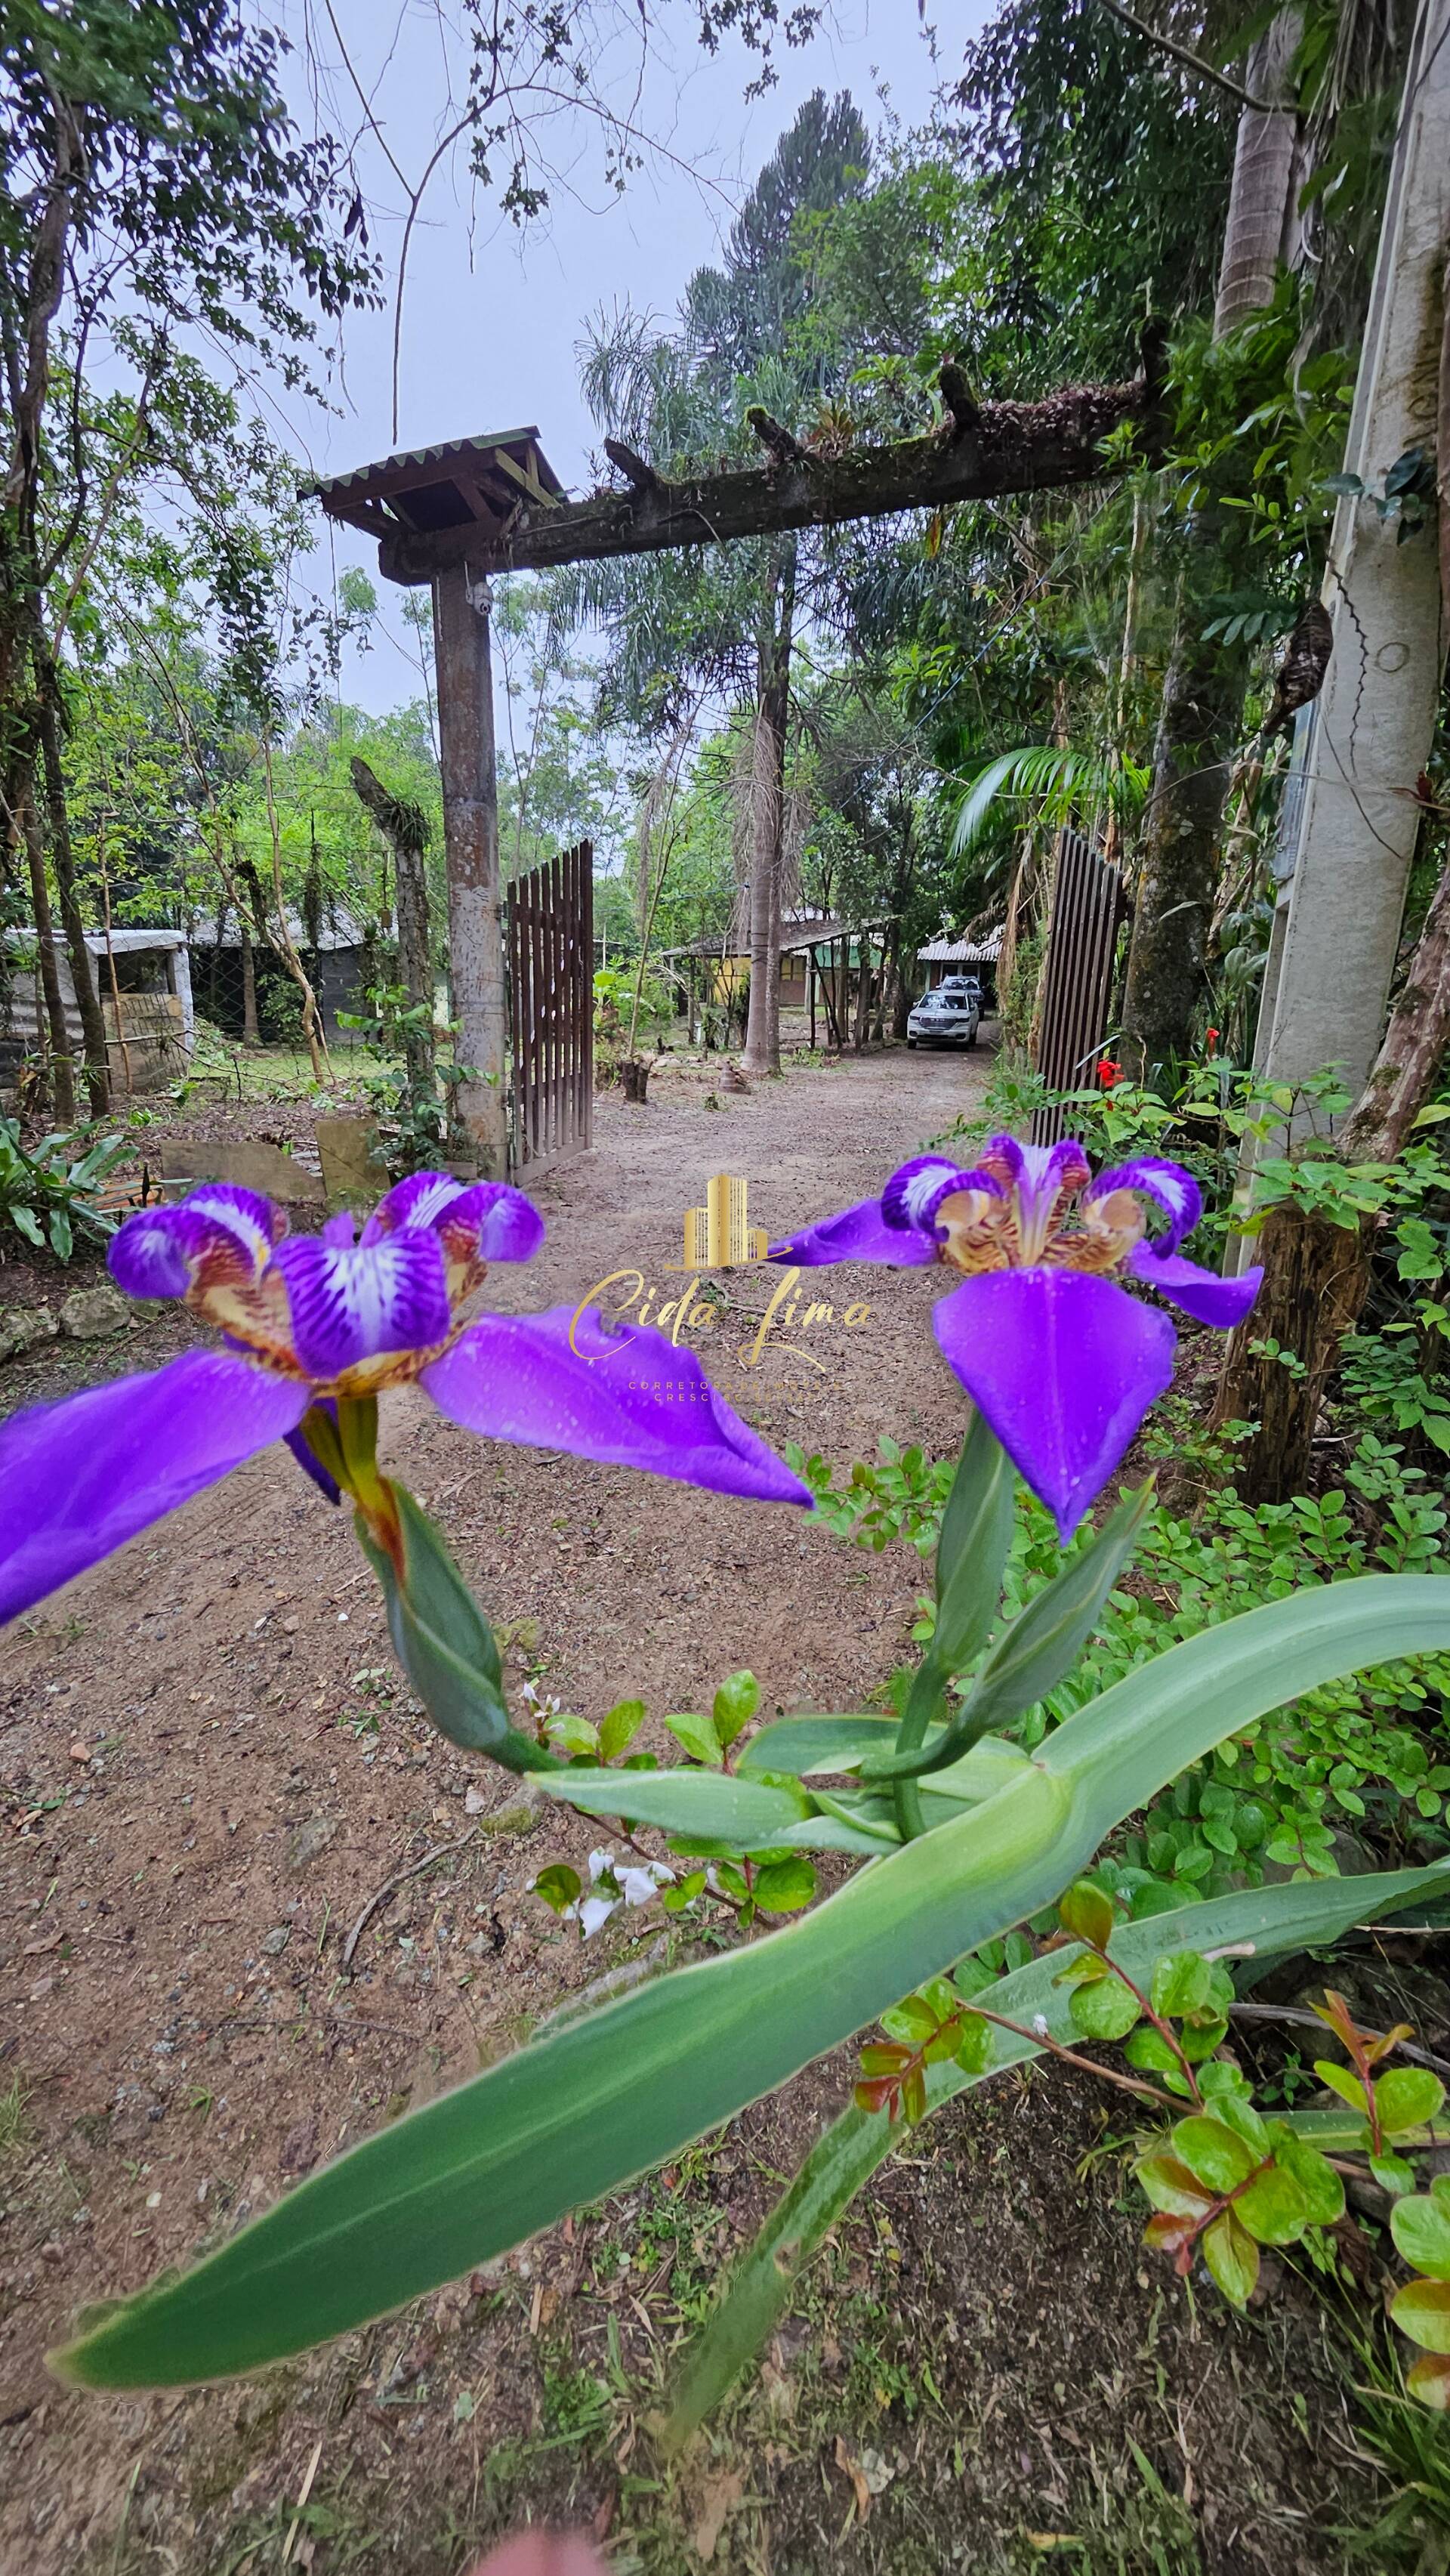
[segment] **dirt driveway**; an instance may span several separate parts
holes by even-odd
[[[1278,2388],[1233,2395],[1248,2338],[1216,2319],[1205,2337],[1139,2266],[1131,2222],[1083,2202],[1066,2136],[1021,2162],[1027,2088],[943,2132],[925,2166],[898,2165],[820,2279],[818,2332],[800,2317],[774,2358],[775,2414],[677,2481],[635,2465],[640,2398],[840,2080],[819,2074],[672,2173],[403,2320],[237,2392],[113,2404],[60,2395],[41,2363],[81,2300],[133,2289],[259,2207],[339,2145],[485,2062],[630,1943],[581,1949],[526,1891],[545,1858],[587,1851],[589,1829],[537,1823],[498,1774],[475,1775],[398,1697],[375,1592],[346,1525],[275,1451],[78,1583],[0,1647],[0,1796],[7,1811],[0,1892],[0,2088],[18,2086],[16,2135],[0,2145],[0,2568],[213,2571],[291,2564],[451,2569],[468,2537],[528,2510],[580,2510],[611,2534],[619,2569],[823,2566],[864,2487],[839,2462],[874,2444],[893,2496],[856,2526],[843,2566],[935,2569],[974,2518],[1010,2567],[1013,2529],[1066,2527],[1082,2461],[1039,2452],[1034,2426],[1057,2374],[1118,2302],[1100,2514],[1140,2510],[1130,2452],[1170,2373],[1180,2426],[1261,2451],[1247,2490],[1269,2502],[1236,2566],[1308,2566],[1299,2480],[1313,2464]],[[441,1521],[509,1645],[511,1666],[595,1718],[625,1693],[662,1710],[699,1705],[725,1672],[748,1663],[770,1708],[859,1706],[901,1656],[921,1578],[916,1558],[859,1552],[796,1516],[562,1458],[478,1444],[406,1395],[385,1414],[384,1455]],[[601,1102],[595,1151],[538,1185],[550,1237],[528,1273],[495,1273],[500,1305],[575,1302],[612,1273],[640,1271],[660,1301],[677,1292],[683,1217],[719,1168],[747,1177],[750,1221],[775,1233],[859,1196],[982,1095],[988,1059],[897,1054],[797,1070],[736,1096],[699,1066],[662,1065],[643,1111]],[[945,1452],[961,1436],[958,1398],[929,1337],[930,1275],[831,1273],[832,1320],[755,1341],[768,1285],[736,1273],[710,1362],[718,1383],[765,1435],[849,1462],[888,1432]],[[1153,2549],[1172,2526],[1191,2554],[1142,2564],[1189,2568],[1219,2523],[1243,2543],[1243,2507],[1214,2501],[1194,2540],[1176,2502],[1182,2462],[1148,2515]],[[188,1329],[169,1314],[137,1321],[119,1366],[159,1361]],[[377,1907],[344,1974],[341,1944],[373,1892],[440,1845],[444,1856]],[[1003,2167],[992,2227],[961,2210],[962,2180],[975,2164]],[[987,2408],[971,2342],[991,2344],[1008,2389]],[[311,2502],[293,2511],[316,2442]],[[876,2358],[858,2388],[853,2342]]]

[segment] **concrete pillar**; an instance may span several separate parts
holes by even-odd
[[[1399,521],[1383,521],[1368,494],[1383,494],[1388,470],[1417,445],[1433,459],[1443,270],[1450,237],[1450,0],[1420,0],[1344,467],[1365,489],[1338,502],[1323,593],[1334,627],[1334,646],[1323,691],[1296,744],[1296,828],[1282,845],[1282,945],[1266,990],[1256,1057],[1267,1080],[1291,1085],[1327,1063],[1339,1065],[1351,1095],[1361,1089],[1382,1037],[1420,811],[1414,791],[1432,744],[1441,674],[1440,595],[1433,503],[1425,527],[1399,544]]]
[[[488,586],[459,565],[437,573],[432,587],[448,896],[451,1015],[457,1026],[456,1057],[480,1076],[457,1091],[459,1113],[482,1178],[506,1178],[507,1146],[505,1043],[507,1016],[491,668]]]

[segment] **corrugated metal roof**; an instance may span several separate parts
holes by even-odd
[[[336,475],[321,478],[299,485],[299,492],[306,497],[319,497],[360,489],[376,478],[411,468],[422,469],[449,459],[481,455],[492,449],[530,442],[534,444],[541,480],[558,492],[564,489],[537,445],[539,433],[536,425],[527,425],[496,433],[485,433],[439,442],[409,451],[402,451]]]
[[[322,921],[319,950],[327,953],[361,947],[364,942],[364,931],[343,906],[326,908]],[[213,914],[199,914],[193,918],[189,945],[206,948],[217,944],[217,917]],[[298,914],[289,912],[287,919],[288,933],[299,952],[311,953],[311,942],[305,924]],[[240,948],[241,936],[236,914],[230,909],[223,918],[221,946],[225,949]],[[260,947],[262,943],[253,930],[254,943]]]
[[[999,928],[980,941],[970,941],[964,938],[951,939],[943,936],[917,950],[918,963],[943,963],[962,964],[995,963],[1000,956],[1004,932]]]

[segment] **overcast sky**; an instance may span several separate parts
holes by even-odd
[[[336,416],[282,394],[271,425],[316,472],[341,471],[401,447],[532,423],[564,484],[588,489],[593,429],[578,389],[578,342],[589,314],[624,300],[669,317],[693,269],[714,258],[745,189],[810,91],[848,89],[873,128],[889,108],[908,128],[925,116],[938,83],[991,12],[986,0],[968,0],[948,15],[936,63],[915,0],[839,0],[822,32],[800,50],[778,49],[778,85],[754,101],[745,98],[755,59],[733,40],[711,58],[695,43],[692,0],[660,0],[657,35],[635,104],[640,59],[625,14],[600,74],[611,100],[654,145],[619,199],[605,185],[598,139],[571,111],[543,130],[556,170],[549,212],[522,235],[469,185],[457,153],[440,164],[413,231],[402,320],[397,440],[393,439],[393,309],[349,318]],[[407,200],[401,177],[415,186],[448,120],[450,64],[432,0],[317,0],[288,0],[286,20],[295,48],[288,73],[300,105],[311,87],[330,131],[355,139],[364,192],[382,210],[373,239],[394,279]],[[344,692],[376,710],[418,693],[417,664],[400,659],[407,635],[390,591],[374,651],[348,659]],[[337,562],[375,566],[375,549],[361,536],[340,528],[323,539]],[[325,558],[318,554],[313,577],[326,585]]]

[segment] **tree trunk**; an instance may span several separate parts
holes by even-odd
[[[826,1021],[828,1042],[839,1052],[843,1045],[842,1023],[840,1004],[840,982],[837,965],[837,945],[834,940],[826,943],[824,967],[820,969],[821,998]]]
[[[892,1036],[897,1043],[905,1042],[911,1003],[911,997],[899,922],[893,925],[892,940]]]
[[[1288,1204],[1270,1210],[1257,1242],[1266,1277],[1252,1316],[1230,1339],[1214,1420],[1253,1419],[1260,1427],[1243,1454],[1237,1480],[1247,1501],[1276,1503],[1305,1490],[1312,1461],[1312,1443],[1327,1387],[1338,1365],[1343,1339],[1358,1321],[1368,1291],[1374,1236],[1372,1223],[1348,1230]],[[1346,1162],[1388,1163],[1400,1155],[1433,1089],[1450,1045],[1450,871],[1446,865],[1376,1062],[1337,1142]],[[1260,1347],[1271,1341],[1301,1364],[1293,1370]]]
[[[110,1099],[109,1053],[105,1023],[86,942],[71,845],[58,716],[59,676],[37,628],[35,638],[36,674],[38,694],[37,720],[45,778],[50,846],[71,972],[81,1024],[90,1112],[96,1118],[106,1115]]]
[[[1241,720],[1247,665],[1243,656],[1200,640],[1204,618],[1191,565],[1179,598],[1175,636],[1163,688],[1126,981],[1121,1054],[1128,1075],[1141,1082],[1191,1050],[1195,1012],[1202,997],[1217,874],[1219,829],[1230,773],[1229,753]],[[1242,111],[1220,269],[1214,329],[1218,339],[1270,301],[1295,202],[1297,119],[1292,109],[1267,114],[1247,107]],[[1288,67],[1299,37],[1298,12],[1285,8],[1251,50],[1249,87],[1257,97],[1288,98]],[[1212,526],[1205,526],[1200,543],[1213,543]]]
[[[761,647],[759,696],[754,737],[751,789],[750,848],[751,981],[744,1058],[745,1070],[760,1073],[779,1072],[779,958],[781,870],[784,812],[784,775],[795,601],[796,539],[789,535],[772,548],[773,576],[770,629]]]
[[[18,805],[25,843],[38,948],[38,969],[48,1031],[53,1108],[57,1121],[63,1128],[75,1123],[76,1099],[70,1039],[58,969],[41,831],[31,775],[17,778],[11,791],[13,813]]]
[[[76,197],[86,178],[86,153],[81,117],[53,84],[49,87],[54,125],[52,168],[41,198],[43,210],[35,230],[26,285],[23,346],[7,328],[6,353],[13,437],[0,504],[0,553],[4,566],[4,601],[0,619],[0,708],[10,709],[23,686],[22,669],[41,583],[36,534],[36,512],[42,465],[43,416],[50,379],[51,331],[64,293],[68,244]]]
[[[1352,1328],[1362,1306],[1366,1281],[1365,1242],[1358,1230],[1339,1227],[1290,1203],[1269,1211],[1258,1239],[1266,1276],[1252,1317],[1233,1334],[1215,1408],[1216,1425],[1245,1419],[1258,1425],[1233,1474],[1242,1498],[1252,1505],[1282,1501],[1309,1489],[1313,1439],[1344,1333]]]
[[[1229,774],[1228,752],[1242,707],[1245,673],[1243,659],[1194,637],[1195,608],[1180,612],[1177,646],[1165,678],[1154,761],[1153,787],[1142,839],[1126,985],[1121,1052],[1126,1070],[1135,1081],[1153,1080],[1155,1069],[1189,1053],[1195,1012],[1203,990],[1217,872],[1217,838]]]
[[[257,1003],[254,948],[250,929],[244,914],[239,916],[243,993],[243,1045],[250,1049],[260,1049],[261,1041]]]
[[[1279,112],[1263,113],[1245,107],[1240,116],[1214,317],[1214,336],[1220,339],[1245,318],[1271,302],[1278,269],[1289,253],[1297,192],[1294,186],[1298,118],[1292,104]],[[1254,96],[1269,100],[1291,100],[1290,71],[1301,30],[1299,11],[1286,7],[1249,51],[1246,86]]]

